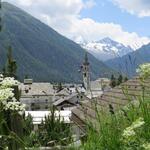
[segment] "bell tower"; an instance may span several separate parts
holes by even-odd
[[[86,51],[85,56],[83,63],[81,67],[82,68],[83,82],[85,88],[88,92],[90,89],[90,75],[89,68],[90,64],[88,60],[88,56]]]

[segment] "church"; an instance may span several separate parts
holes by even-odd
[[[85,93],[86,96],[91,99],[102,95],[104,91],[106,91],[110,89],[110,80],[107,78],[100,78],[94,81],[91,81],[91,77],[90,74],[91,76],[90,68],[90,64],[88,59],[88,55],[86,51],[85,56],[85,57],[81,67],[82,74],[83,80],[83,86],[85,89],[86,90]]]

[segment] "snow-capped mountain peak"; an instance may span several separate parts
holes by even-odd
[[[127,54],[128,53],[133,51],[134,50],[130,47],[127,47],[122,44],[111,39],[107,37],[103,39],[98,41],[92,42],[81,42],[77,44],[79,44],[85,49],[95,56],[97,58],[100,60],[104,61],[115,58],[116,57],[120,57]]]

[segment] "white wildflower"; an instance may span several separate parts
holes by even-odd
[[[125,129],[122,136],[125,138],[130,138],[128,137],[135,136],[136,135],[135,131],[130,127],[129,127]]]
[[[137,68],[137,72],[140,76],[141,77],[145,79],[146,78],[150,77],[150,63],[148,63],[140,65],[138,69]]]
[[[18,114],[22,116],[23,115],[25,111],[18,111]]]
[[[123,141],[127,143],[134,140],[136,136],[135,128],[136,129],[140,127],[145,124],[144,119],[142,118],[137,119],[136,121],[131,124],[132,125],[128,127],[124,130],[122,135],[124,140]]]
[[[126,144],[130,143],[131,141],[135,141],[136,135],[135,131],[131,128],[129,127],[127,128],[123,131],[122,137],[122,141]]]
[[[19,111],[25,111],[25,105],[19,102],[8,102],[5,106],[5,110]]]
[[[19,82],[12,77],[6,77],[6,79],[5,77],[1,83],[1,86],[5,88],[11,87],[14,86],[18,86],[19,84]]]
[[[17,101],[14,96],[14,89],[10,87],[17,86],[18,86],[19,82],[13,78],[7,77],[8,78],[4,78],[0,83],[0,103],[4,104],[3,105],[3,109],[8,110],[16,111],[17,112],[21,112],[25,111],[25,105]]]
[[[0,89],[0,102],[7,101],[5,100],[12,99],[14,96],[13,89],[12,88],[8,88],[6,89]]]
[[[15,97],[14,96],[11,100],[12,102],[16,102],[17,101]]]
[[[144,143],[142,147],[146,150],[150,150],[150,143],[145,143],[145,145]]]
[[[132,123],[131,128],[134,129],[138,128],[145,124],[144,119],[142,118],[137,119],[135,122]]]

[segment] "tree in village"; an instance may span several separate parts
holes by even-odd
[[[56,108],[54,107],[53,106],[50,110],[50,116],[45,117],[45,121],[43,121],[40,129],[38,132],[38,138],[42,140],[40,140],[41,145],[46,146],[54,146],[55,144],[58,145],[58,144],[63,145],[68,145],[68,143],[70,143],[72,139],[71,136],[70,124],[66,124],[63,119],[63,118],[59,117],[61,116],[56,115]]]
[[[124,79],[124,82],[128,81],[128,78],[126,76]]]
[[[117,85],[116,81],[116,77],[115,79],[114,75],[111,76],[110,86],[113,88]]]
[[[125,82],[129,79],[126,77],[125,78],[121,75],[120,74],[118,78],[113,77],[115,76],[113,75],[112,74],[111,79],[110,85],[113,89],[115,86],[118,86],[124,82]]]
[[[121,75],[120,74],[117,81],[117,85],[121,85],[119,84],[123,83],[123,76]]]
[[[17,64],[12,55],[12,47],[10,46],[9,45],[7,57],[7,62],[6,63],[4,75],[7,76],[12,77],[16,77],[14,78],[18,77],[16,75],[17,68]]]

